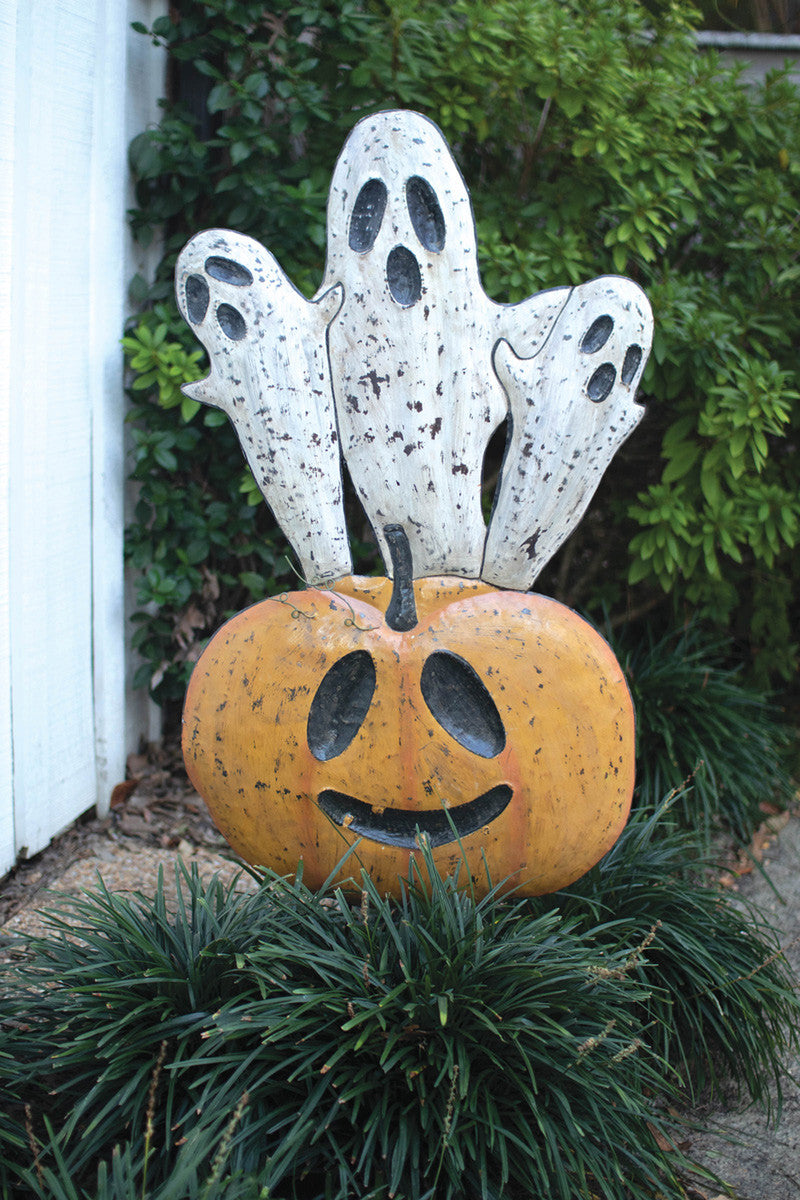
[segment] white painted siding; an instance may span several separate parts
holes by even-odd
[[[9,468],[10,452],[11,274],[11,189],[5,183],[0,188],[0,365],[0,408],[0,875],[13,861],[15,856],[12,793],[13,762],[11,736],[9,569]],[[0,180],[10,180],[13,161],[13,128],[15,105],[15,61],[12,53],[0,55]],[[15,12],[4,2],[0,7],[0,46],[12,47],[14,43]]]
[[[124,633],[122,543],[124,478],[122,362],[119,343],[124,315],[126,271],[127,26],[131,19],[149,19],[153,5],[144,0],[0,0],[0,35],[5,53],[0,87],[0,159],[5,173],[0,211],[0,643],[0,874],[21,854],[33,854],[86,808],[107,806],[111,786],[124,776]]]

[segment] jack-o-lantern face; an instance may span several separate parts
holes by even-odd
[[[559,603],[537,595],[492,590],[483,583],[448,578],[415,580],[416,624],[405,630],[387,624],[391,582],[349,577],[328,590],[311,589],[268,600],[234,617],[218,632],[199,661],[188,690],[184,718],[184,752],[189,774],[227,840],[247,860],[291,875],[302,858],[305,881],[318,887],[350,844],[361,841],[342,875],[356,874],[360,861],[382,891],[396,893],[422,832],[428,840],[439,872],[454,871],[464,854],[479,893],[487,889],[484,856],[493,880],[531,895],[557,890],[586,872],[615,841],[627,818],[633,786],[633,715],[626,683],[609,647],[582,619]]]

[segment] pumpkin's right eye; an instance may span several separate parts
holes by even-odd
[[[355,738],[365,719],[373,698],[376,682],[376,671],[372,657],[367,651],[352,651],[333,664],[323,678],[312,701],[307,722],[308,745],[314,757],[319,761],[328,761],[343,753]]]
[[[506,736],[502,720],[492,697],[474,669],[465,659],[449,651],[437,651],[430,655],[423,667],[421,679],[422,695],[433,717],[463,747],[484,758],[493,758],[505,748]]]

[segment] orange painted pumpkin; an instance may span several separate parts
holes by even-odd
[[[322,883],[350,844],[361,841],[343,869],[343,879],[366,867],[381,891],[398,894],[400,876],[407,878],[419,831],[427,835],[439,873],[453,872],[465,855],[478,895],[488,890],[484,857],[493,881],[530,896],[558,890],[585,873],[614,843],[627,819],[633,787],[634,723],[630,697],[620,668],[606,642],[575,613],[551,599],[455,578],[414,580],[414,624],[397,618],[391,581],[347,576],[328,590],[313,588],[266,600],[232,618],[213,638],[195,668],[185,702],[183,744],[189,775],[233,849],[249,862],[292,875],[302,859],[304,880],[314,888]]]

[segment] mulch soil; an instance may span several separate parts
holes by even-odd
[[[103,858],[110,848],[135,855],[145,847],[173,851],[185,859],[201,848],[216,853],[226,853],[228,845],[215,827],[203,801],[191,787],[184,768],[179,744],[177,740],[148,747],[143,753],[129,756],[127,767],[128,778],[113,789],[109,814],[101,819],[90,812],[72,824],[39,853],[21,862],[0,880],[0,928],[18,911],[33,904],[50,889],[57,888],[60,880],[72,865],[89,858]]]

